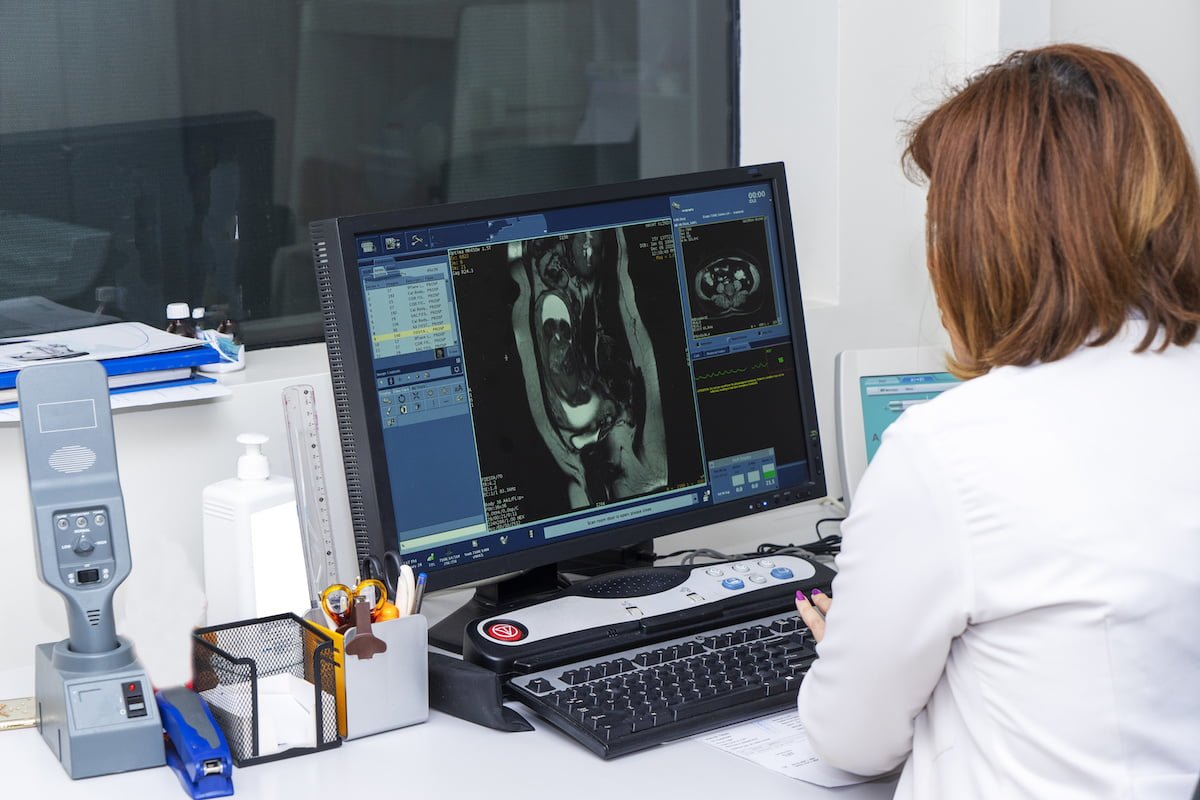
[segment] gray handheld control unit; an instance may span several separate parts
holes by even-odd
[[[27,367],[18,374],[17,387],[35,530],[36,550],[41,578],[66,599],[69,639],[36,646],[35,683],[39,731],[71,777],[79,778],[165,764],[162,728],[151,685],[129,642],[117,636],[113,614],[113,594],[132,569],[122,493],[118,476],[107,375],[100,363],[87,361]]]

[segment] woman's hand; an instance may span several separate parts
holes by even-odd
[[[799,589],[796,593],[796,606],[801,618],[810,630],[815,641],[819,642],[823,639],[825,631],[825,617],[831,606],[831,598],[819,589],[810,590],[811,602]]]

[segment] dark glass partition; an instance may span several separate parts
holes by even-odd
[[[251,347],[320,339],[321,333],[311,258],[304,236],[309,221],[328,217],[577,186],[727,166],[733,162],[735,4],[725,0],[546,0],[529,3],[446,0],[107,0],[0,4],[0,288],[0,337],[124,318],[163,325],[166,302],[204,306],[211,317],[233,317]]]

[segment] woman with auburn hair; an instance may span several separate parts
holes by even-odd
[[[837,602],[818,594],[796,600],[821,655],[800,687],[799,710],[815,748],[831,765],[868,775],[903,767],[897,798],[1188,798],[1200,772],[1200,244],[1200,189],[1183,134],[1165,101],[1140,69],[1119,55],[1073,44],[1014,53],[975,77],[910,130],[904,163],[928,180],[927,255],[931,279],[954,352],[948,366],[967,382],[904,414],[888,431],[855,496],[833,587]]]

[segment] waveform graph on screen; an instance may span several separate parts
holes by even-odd
[[[802,420],[795,412],[800,402],[795,371],[794,354],[790,345],[776,345],[726,354],[697,363],[695,381],[706,455],[709,462],[771,447],[779,464],[803,460],[806,452]]]

